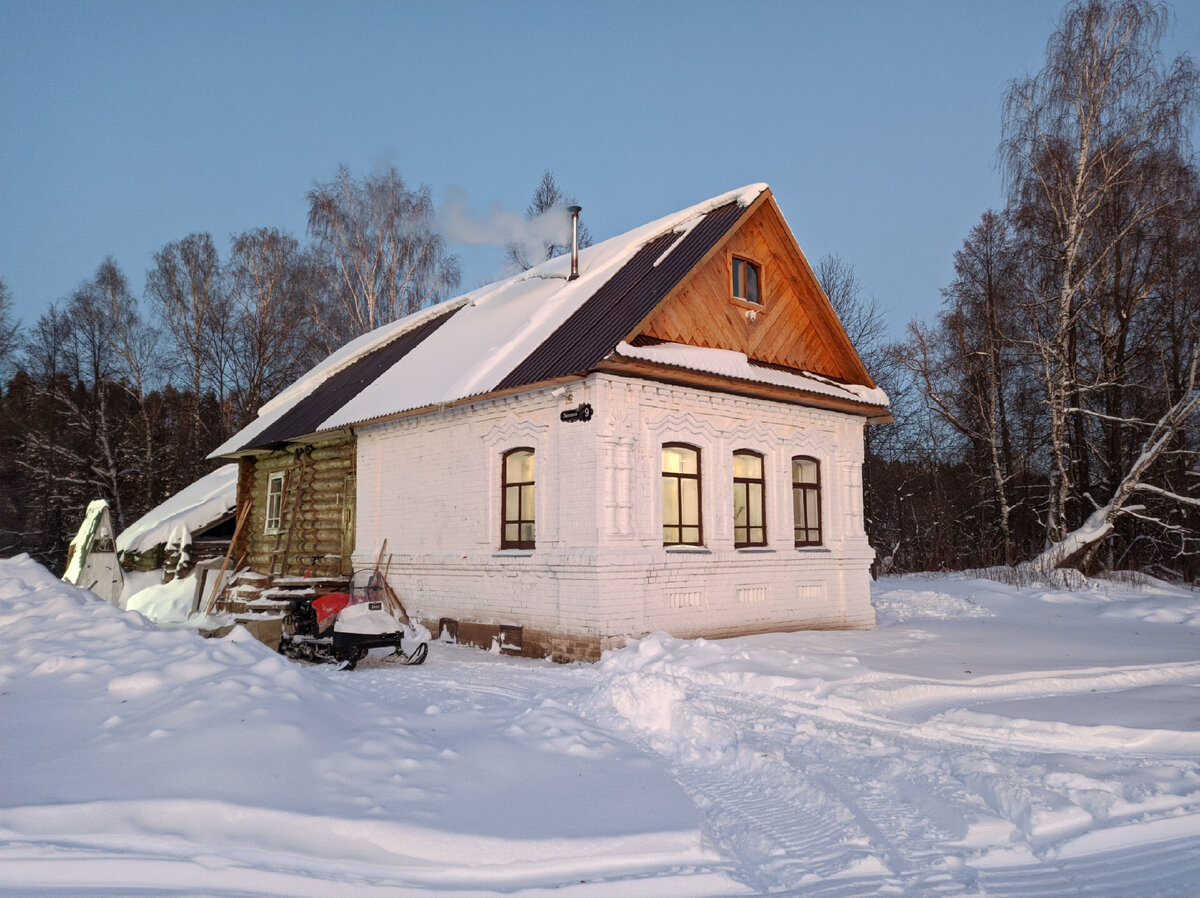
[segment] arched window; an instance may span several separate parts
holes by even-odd
[[[821,530],[820,497],[820,475],[819,462],[814,458],[799,456],[792,459],[792,484],[795,536],[795,546],[821,545],[822,541]]]
[[[502,511],[501,549],[535,549],[535,459],[534,450],[529,448],[517,448],[505,453],[502,460],[503,475],[501,507]]]
[[[664,545],[702,545],[701,505],[700,500],[700,450],[687,444],[669,443],[662,446],[662,494],[663,538]]]
[[[761,546],[766,545],[764,498],[764,467],[762,454],[747,450],[738,450],[733,457],[734,547]]]

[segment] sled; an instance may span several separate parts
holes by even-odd
[[[371,648],[392,648],[393,652],[382,660],[414,665],[423,663],[428,653],[428,644],[420,643],[409,653],[401,648],[403,634],[402,625],[390,609],[385,581],[378,570],[360,570],[351,577],[348,592],[327,594],[319,597],[295,596],[289,603],[290,632],[285,629],[278,650],[292,659],[337,664],[343,669],[352,670]]]

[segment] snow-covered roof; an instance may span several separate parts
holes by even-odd
[[[494,391],[541,382],[589,369],[614,351],[617,345],[729,230],[768,187],[759,182],[715,197],[580,251],[577,279],[570,279],[571,259],[564,254],[531,269],[390,324],[351,342],[261,408],[257,420],[212,452],[212,458],[272,445],[297,437],[360,424],[404,412],[455,402]],[[855,398],[860,402],[887,404],[881,390],[864,396],[822,380],[811,392]]]
[[[743,352],[670,343],[635,346],[621,341],[617,349],[619,355],[668,366],[715,374],[740,380],[786,387],[800,391],[879,406],[886,406],[889,400],[883,390],[862,385],[841,383],[811,372],[795,373],[777,368],[753,363]]]
[[[161,543],[166,543],[177,528],[185,528],[190,533],[200,530],[222,519],[235,510],[238,464],[233,463],[222,466],[186,487],[148,512],[128,527],[116,539],[117,552],[144,552]]]

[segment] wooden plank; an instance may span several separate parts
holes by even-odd
[[[253,503],[248,502],[239,514],[234,533],[210,595],[204,607],[204,616],[210,614],[220,591],[221,584],[237,541],[238,535],[250,512]]]
[[[768,196],[745,216],[720,245],[646,319],[641,333],[654,338],[693,345],[743,352],[752,359],[873,386],[870,379],[772,199]],[[729,260],[735,254],[762,265],[763,302],[760,307],[731,297]],[[747,320],[747,311],[756,312],[755,322]]]

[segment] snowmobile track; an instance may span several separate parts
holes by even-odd
[[[970,823],[990,819],[999,827],[1009,823],[981,800],[963,801],[963,782],[939,763],[947,745],[929,737],[906,734],[890,720],[874,728],[869,719],[831,721],[807,703],[716,688],[689,697],[689,708],[733,733],[745,770],[732,780],[725,765],[714,769],[679,757],[668,758],[674,775],[703,813],[707,835],[737,861],[734,876],[760,892],[816,896],[908,895],[917,896],[986,895],[1020,898],[1061,895],[1142,896],[1179,896],[1155,883],[1200,882],[1200,840],[1177,839],[1135,849],[1116,849],[1065,860],[1049,856],[1010,866],[973,866],[978,857],[969,847],[946,851],[965,837]],[[1029,752],[1015,751],[1003,778],[1021,786]],[[846,757],[858,759],[853,775],[847,774]]]

